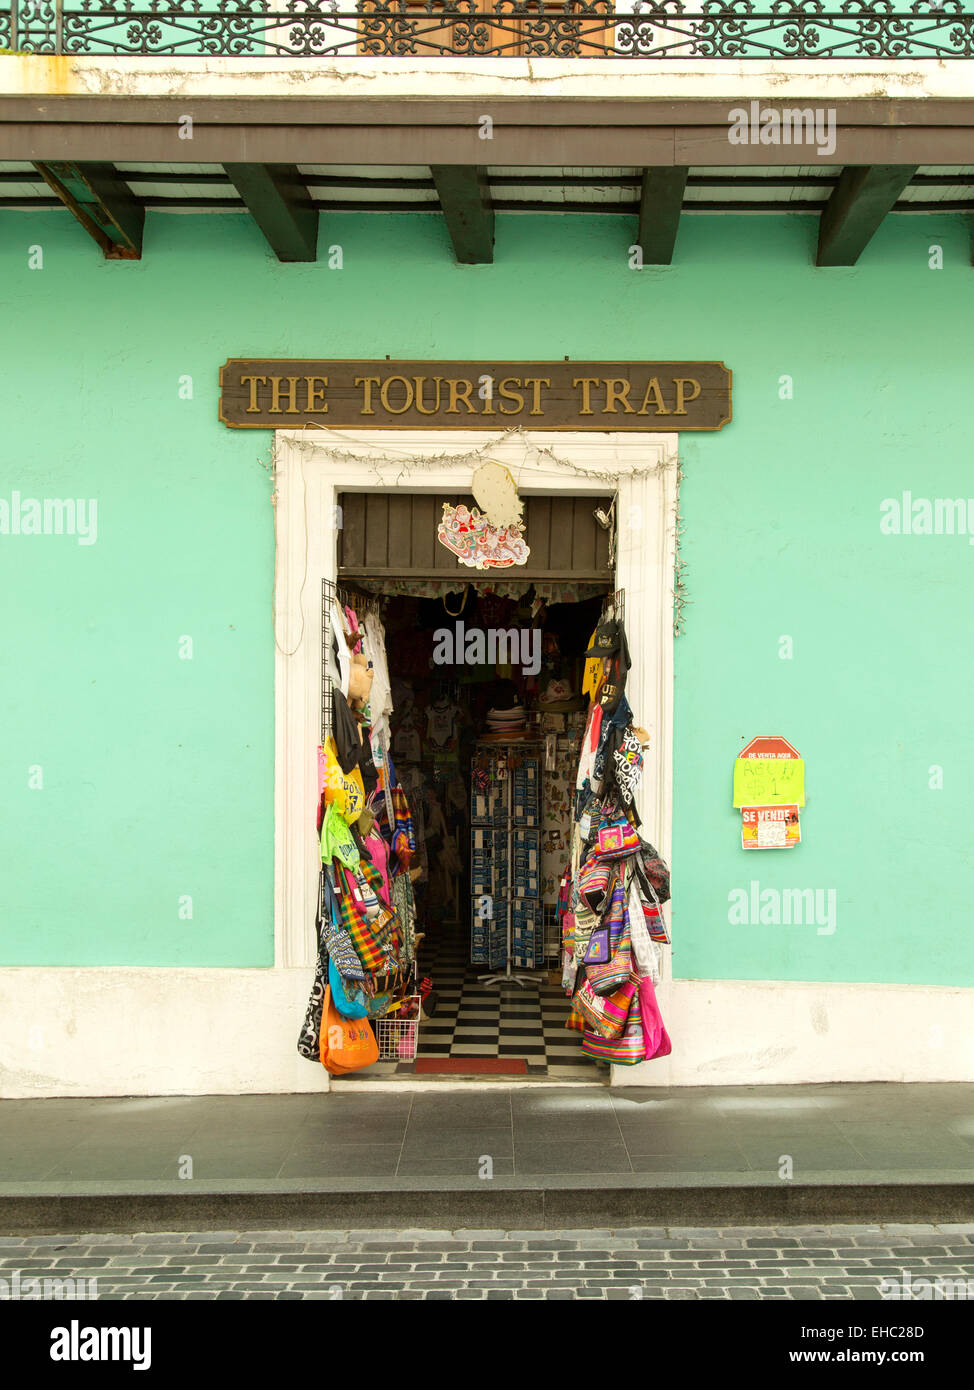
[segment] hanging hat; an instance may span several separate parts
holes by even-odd
[[[627,669],[629,664],[629,656],[623,624],[619,620],[612,619],[601,623],[597,626],[591,645],[584,654],[587,657],[596,657],[607,658],[620,651],[624,651]]]
[[[540,696],[539,707],[548,713],[561,712],[570,712],[583,708],[585,702],[582,697],[576,695],[571,683],[564,678],[550,680]]]

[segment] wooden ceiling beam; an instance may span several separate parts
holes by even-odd
[[[106,259],[136,260],[141,259],[145,209],[110,162],[81,163],[55,161],[34,163],[34,167],[58,198],[102,250]]]
[[[917,165],[869,165],[843,169],[838,182],[821,214],[816,263],[820,268],[855,265],[859,257],[917,171]]]
[[[672,261],[689,170],[685,167],[647,167],[642,174],[637,241],[642,250],[644,265],[669,265]]]
[[[314,205],[308,188],[295,165],[251,163],[224,163],[223,168],[279,261],[285,263],[314,262],[317,256],[318,210]]]
[[[494,242],[494,214],[485,167],[464,165],[432,165],[431,172],[457,262],[461,264],[475,264],[492,263]]]

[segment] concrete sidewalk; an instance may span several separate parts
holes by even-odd
[[[620,1090],[490,1085],[483,1090],[111,1099],[0,1101],[0,1231],[140,1230],[300,1224],[532,1227],[769,1221],[966,1221],[974,1218],[974,1084],[874,1084]]]

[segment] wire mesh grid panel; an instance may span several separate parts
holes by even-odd
[[[395,1013],[373,1020],[373,1026],[379,1051],[379,1060],[410,1062],[415,1060],[417,1053],[420,1022],[420,995],[409,995],[403,1000],[401,1008]]]

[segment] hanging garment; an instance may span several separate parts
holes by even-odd
[[[415,958],[415,900],[412,881],[408,873],[401,873],[392,878],[392,905],[396,910],[400,927],[400,936],[399,965],[401,970],[408,970]]]
[[[393,703],[386,649],[384,626],[378,614],[370,611],[362,617],[363,651],[372,666],[373,680],[369,703],[371,718],[370,743],[376,769],[381,775],[384,769],[386,754],[391,742],[390,718],[393,712]]]
[[[346,629],[349,635],[349,643],[350,649],[353,654],[361,651],[361,636],[360,627],[355,610],[348,605],[344,605],[343,610]]]
[[[319,794],[326,804],[334,803],[350,826],[358,818],[365,806],[365,790],[361,771],[357,766],[347,775],[343,773],[339,762],[334,737],[328,737],[318,751],[319,781]]]
[[[419,763],[422,758],[422,741],[416,711],[408,711],[404,715],[401,723],[397,726],[392,739],[392,750],[397,763]]]
[[[341,691],[333,690],[333,727],[335,744],[339,763],[344,773],[349,774],[356,767],[361,767],[364,755],[363,744],[359,732],[359,724]]]
[[[595,758],[601,735],[603,713],[600,706],[594,705],[589,709],[576,778],[576,790],[580,791],[592,780]]]
[[[386,907],[392,904],[389,865],[390,854],[389,848],[375,825],[364,841],[364,846],[379,877],[379,883],[376,890],[380,900]]]
[[[582,693],[589,696],[593,702],[602,679],[602,658],[597,656],[586,658],[582,686]],[[598,629],[596,627],[592,633],[588,644],[589,648],[593,647]]]
[[[427,722],[426,741],[435,761],[454,761],[458,758],[459,740],[459,708],[447,699],[442,699],[430,705],[426,717]]]
[[[337,657],[339,672],[339,685],[343,695],[348,696],[350,672],[351,666],[351,654],[346,635],[346,621],[341,608],[336,598],[332,605],[330,613],[333,638],[332,648]]]
[[[328,803],[323,817],[320,838],[320,856],[323,864],[330,865],[332,860],[337,860],[342,867],[354,870],[360,865],[360,853],[351,830],[334,803]]]
[[[370,702],[374,719],[391,715],[393,711],[391,683],[388,667],[384,624],[378,614],[370,611],[362,617],[363,651],[373,668],[374,676]]]

